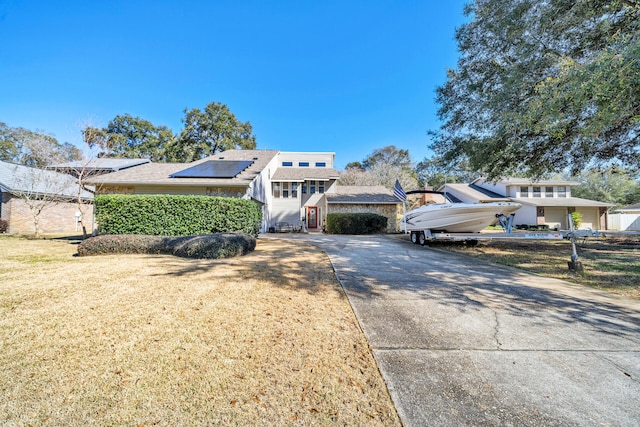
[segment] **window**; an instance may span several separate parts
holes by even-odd
[[[315,165],[317,167],[326,167],[326,162],[316,162]]]
[[[528,191],[529,187],[527,186],[521,186],[520,189],[520,197],[524,198],[528,198],[529,197],[529,193]]]
[[[302,184],[302,194],[307,194],[307,184],[308,183],[304,182]]]
[[[545,187],[545,198],[553,198],[553,187]]]
[[[280,196],[280,183],[276,182],[274,182],[273,185],[273,197],[275,198],[279,198]]]
[[[293,198],[297,198],[298,196],[298,183],[294,182],[295,183],[291,183],[291,197]]]
[[[323,181],[319,181],[318,184],[318,191],[321,195],[322,194],[325,192],[325,182]]]
[[[566,198],[567,195],[566,188],[565,186],[561,186],[557,188],[558,193],[558,197],[561,198]]]
[[[283,161],[282,164],[283,167],[291,167],[293,166],[293,162],[289,161]]]
[[[533,197],[536,198],[540,198],[541,196],[541,187],[537,186],[538,187],[534,186],[533,189]]]
[[[316,181],[310,181],[310,194],[315,194],[316,190]]]
[[[282,198],[288,198],[289,196],[289,183],[283,183],[282,186]]]
[[[309,162],[299,162],[299,167],[309,167]]]

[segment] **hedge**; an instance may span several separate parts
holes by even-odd
[[[127,195],[113,194],[96,196],[94,200],[95,214],[98,225],[98,234],[135,234],[169,236],[183,236],[227,232],[240,232],[257,235],[259,231],[262,215],[260,206],[252,201],[242,199],[205,196],[157,195]]]
[[[384,216],[372,213],[328,213],[326,220],[326,232],[332,234],[364,234],[381,233],[386,231],[388,218]]]
[[[189,258],[199,258],[212,259],[225,258],[244,255],[255,249],[256,243],[255,237],[245,233],[218,233],[205,235],[172,237],[141,235],[103,235],[92,237],[82,242],[78,247],[78,256],[84,256],[110,254],[166,254]]]

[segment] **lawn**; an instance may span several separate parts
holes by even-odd
[[[76,246],[64,240],[31,240],[2,236],[0,243],[0,425],[128,425],[132,426],[173,425],[399,425],[398,418],[366,341],[325,254],[305,243],[262,239],[253,253],[243,257],[221,260],[192,260],[166,256],[131,255],[75,257]]]
[[[567,263],[571,258],[572,251],[571,243],[567,240],[480,240],[478,245],[474,247],[436,244],[435,247],[483,259],[492,262],[507,265],[531,272],[630,297],[640,299],[640,236],[622,237],[612,235],[601,239],[591,238],[577,243],[577,252],[584,271],[578,273],[569,271]]]

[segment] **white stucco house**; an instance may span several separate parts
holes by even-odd
[[[571,188],[581,184],[575,181],[551,180],[532,181],[525,178],[509,178],[494,182],[479,178],[468,184],[445,184],[438,190],[448,193],[463,202],[476,202],[483,203],[495,201],[514,201],[523,205],[515,214],[515,224],[536,225],[546,224],[551,228],[562,230],[568,229],[568,222],[567,215],[573,212],[579,212],[582,216],[581,229],[608,229],[607,209],[613,205],[607,203],[574,197],[571,193]]]

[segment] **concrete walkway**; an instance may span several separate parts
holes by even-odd
[[[640,302],[608,295],[557,280],[545,278],[412,244],[408,241],[388,236],[339,236],[291,234],[270,237],[304,240],[321,248],[328,254],[369,343],[404,426],[525,425],[640,426]]]

